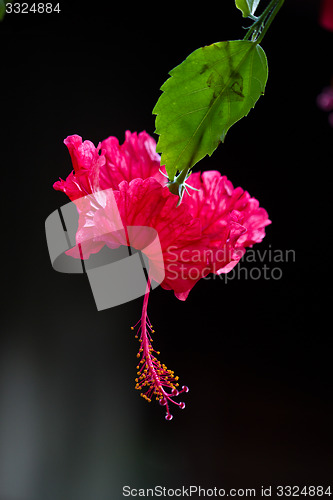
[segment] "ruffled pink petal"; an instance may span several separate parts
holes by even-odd
[[[124,182],[119,185],[119,192],[115,192],[119,212],[125,226],[146,226],[154,228],[157,232],[162,249],[165,271],[165,277],[161,285],[164,289],[172,289],[176,293],[189,291],[202,276],[202,269],[207,266],[205,261],[193,262],[184,262],[182,255],[184,249],[200,252],[205,248],[206,240],[202,238],[200,220],[192,218],[186,205],[177,206],[178,202],[178,197],[170,193],[167,187],[163,188],[154,178],[143,179],[135,179],[129,183]],[[192,271],[195,267],[197,272]],[[143,248],[137,247],[141,251]]]
[[[91,141],[87,140],[83,142],[81,137],[77,135],[73,135],[67,137],[64,142],[68,149],[71,157],[74,170],[77,175],[89,174],[94,169],[96,164],[100,161],[99,151],[101,148],[99,143],[97,149]],[[106,163],[103,159],[101,163]]]
[[[129,182],[137,178],[146,179],[150,177],[155,178],[163,187],[168,180],[159,172],[160,167],[165,174],[165,168],[160,166],[160,157],[156,152],[156,141],[144,131],[137,134],[126,131],[125,138],[125,142],[120,146],[117,137],[110,137],[102,141],[101,145],[106,157],[106,165],[99,170],[99,181],[100,189],[107,189],[109,188],[118,189],[119,184],[123,181]]]
[[[193,217],[198,217],[202,224],[202,230],[203,234],[210,239],[210,245],[215,247],[223,245],[231,238],[233,238],[233,245],[237,248],[251,245],[262,240],[265,235],[264,227],[271,223],[265,210],[259,207],[259,202],[240,187],[234,188],[232,184],[227,178],[216,171],[209,171],[202,174],[198,173],[191,174],[188,180],[188,184],[200,190],[198,191],[190,190],[191,196],[186,193],[183,199],[184,203],[188,204],[191,213]]]
[[[82,197],[87,194],[86,190],[77,179],[73,170],[65,180],[61,179],[53,184],[53,188],[60,191],[64,192],[72,201]]]
[[[68,148],[71,158],[74,170],[69,175],[65,181],[61,179],[53,185],[54,189],[63,191],[72,201],[88,194],[91,194],[93,190],[98,189],[98,173],[100,169],[105,163],[105,158],[103,154],[98,154],[101,148],[99,143],[97,149],[91,141],[87,140],[83,142],[81,137],[77,135],[68,136],[64,141],[64,142]]]
[[[255,198],[251,198],[248,202],[246,207],[242,213],[243,218],[242,223],[247,230],[238,240],[237,245],[239,247],[247,247],[251,246],[255,243],[261,242],[265,236],[265,227],[272,222],[269,220],[267,211],[259,206],[259,202]]]
[[[167,180],[160,170],[165,174],[165,167],[160,165],[160,157],[156,152],[156,141],[145,132],[138,133],[125,132],[125,142],[120,146],[117,137],[110,137],[99,144],[97,149],[89,139],[82,142],[82,138],[77,135],[68,136],[64,141],[70,153],[74,170],[65,181],[61,179],[54,184],[54,189],[61,191],[68,195],[70,199],[74,200],[98,190],[116,189],[123,180],[129,182],[137,178],[145,179],[151,177],[155,178],[162,186],[166,186]]]
[[[122,245],[127,245],[128,241],[126,235],[126,231],[121,220],[115,199],[114,191],[111,189],[103,191],[98,191],[89,195],[79,198],[74,201],[79,215],[78,226],[76,233],[76,246],[65,253],[75,258],[88,259],[90,255],[96,253],[106,244],[111,248],[115,249]],[[106,207],[107,209],[107,217],[106,214]]]

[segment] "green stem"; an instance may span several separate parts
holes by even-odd
[[[270,26],[274,19],[276,15],[284,3],[284,0],[278,0],[268,18],[267,22],[266,22],[262,31],[256,42],[259,43],[261,42]]]
[[[263,25],[265,21],[267,16],[272,8],[273,8],[274,4],[277,0],[271,0],[267,7],[265,9],[260,16],[257,17],[255,21],[249,28],[247,33],[244,38],[244,40],[248,40],[252,34],[254,34],[259,31],[261,26]]]
[[[268,5],[262,13],[249,28],[247,33],[244,38],[244,40],[248,40],[252,35],[252,41],[256,43],[260,43],[264,37],[276,15],[282,6],[285,0],[271,0]]]

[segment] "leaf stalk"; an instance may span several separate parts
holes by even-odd
[[[271,0],[260,16],[257,17],[255,21],[248,29],[248,31],[243,40],[249,40],[251,37],[251,41],[257,44],[261,42],[274,19],[276,15],[282,6],[285,0]]]

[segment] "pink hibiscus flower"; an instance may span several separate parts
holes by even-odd
[[[321,5],[319,12],[319,22],[322,27],[327,30],[332,31],[333,31],[333,0],[322,0]]]
[[[226,273],[234,267],[243,255],[247,247],[261,241],[265,235],[265,228],[270,222],[266,211],[259,207],[259,203],[240,187],[235,189],[226,177],[215,171],[191,174],[186,182],[196,189],[190,195],[185,193],[180,205],[178,196],[171,193],[166,185],[165,169],[160,167],[160,158],[156,151],[156,142],[145,132],[131,134],[127,130],[124,144],[120,145],[116,137],[109,137],[96,147],[89,141],[83,141],[77,134],[64,140],[70,152],[74,170],[66,179],[55,183],[54,188],[67,194],[71,200],[76,202],[79,213],[79,225],[76,237],[77,246],[67,252],[78,259],[83,256],[86,260],[92,254],[97,252],[105,245],[111,248],[129,244],[126,228],[145,227],[153,228],[158,234],[163,257],[164,278],[160,285],[165,289],[173,290],[177,298],[184,301],[195,284],[210,273]],[[141,318],[135,326],[136,336],[140,341],[139,362],[137,369],[136,387],[147,401],[151,401],[153,395],[166,409],[166,419],[172,419],[169,406],[171,402],[184,409],[185,404],[176,402],[174,397],[189,390],[185,385],[179,390],[178,377],[157,359],[158,352],[152,348],[152,326],[147,315],[148,299],[151,281],[158,266],[151,265]],[[147,242],[141,237],[133,237],[130,245],[143,252]],[[125,234],[115,231],[115,202],[120,225],[125,228]],[[102,195],[112,189],[112,197]],[[147,258],[153,261],[151,253]]]

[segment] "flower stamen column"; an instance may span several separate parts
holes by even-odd
[[[150,280],[148,277],[146,292],[144,297],[142,313],[141,317],[137,324],[130,329],[134,330],[137,326],[136,336],[141,344],[137,357],[141,358],[137,368],[136,389],[141,390],[141,396],[149,402],[151,402],[152,397],[155,396],[157,401],[166,408],[166,420],[170,420],[173,418],[169,408],[169,403],[173,403],[181,409],[185,408],[185,402],[176,402],[173,398],[181,394],[189,391],[188,386],[182,386],[182,390],[178,390],[179,385],[178,381],[179,377],[175,375],[173,371],[169,369],[157,359],[156,355],[161,353],[153,349],[152,345],[153,341],[152,336],[155,332],[147,315],[147,310],[150,287]]]

